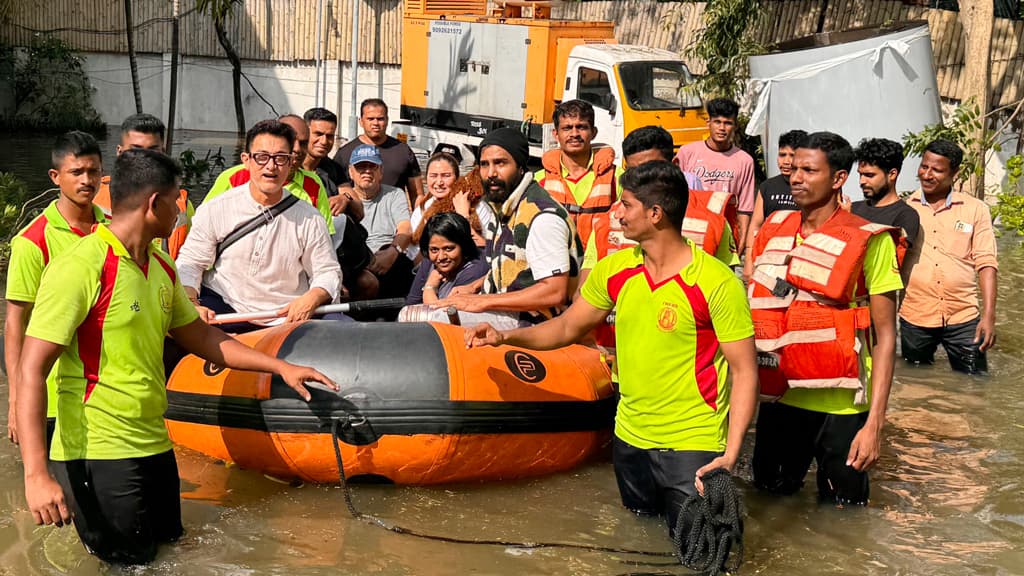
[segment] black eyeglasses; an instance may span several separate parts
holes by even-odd
[[[293,155],[285,153],[277,154],[272,154],[263,152],[260,152],[249,155],[258,165],[263,166],[267,164],[272,159],[275,165],[280,167],[289,164],[293,159]]]

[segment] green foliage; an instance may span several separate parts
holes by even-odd
[[[704,26],[697,34],[695,40],[685,49],[685,57],[702,60],[706,66],[706,72],[689,87],[704,98],[726,97],[735,98],[744,90],[746,81],[749,77],[748,57],[762,53],[766,50],[752,38],[750,31],[758,29],[764,12],[761,0],[709,0],[702,15]]]
[[[220,148],[215,154],[208,150],[204,158],[198,158],[192,149],[185,149],[178,156],[178,160],[183,170],[183,180],[182,185],[186,188],[192,188],[198,184],[212,180],[214,175],[223,171],[227,163]]]
[[[26,184],[12,173],[0,172],[0,261],[5,270],[10,250],[9,241],[27,222],[39,212],[44,204],[39,201],[40,197],[32,197]]]
[[[235,5],[240,4],[242,0],[196,0],[196,10],[208,16],[217,24],[222,25],[233,10]]]
[[[105,126],[100,116],[91,103],[91,97],[94,91],[84,70],[82,60],[67,44],[55,37],[43,35],[35,38],[30,46],[20,56],[11,46],[0,46],[0,80],[14,87],[14,108],[12,114],[0,117],[0,126],[11,129],[38,130],[61,132],[76,129],[97,132],[105,131]]]
[[[1024,236],[1024,189],[1024,157],[1016,155],[1009,158],[1006,163],[1007,179],[1001,192],[997,194],[998,203],[992,209],[993,219],[998,218],[1001,226],[1005,230],[1014,232],[1018,236]]]
[[[961,104],[955,111],[952,118],[948,124],[939,123],[927,126],[917,133],[909,132],[902,137],[906,154],[921,156],[929,143],[940,138],[949,140],[959,145],[964,152],[964,157],[958,177],[959,183],[964,183],[973,175],[980,175],[984,170],[984,154],[991,146],[985,137],[982,141],[982,155],[977,153],[979,141],[976,135],[981,128],[984,121],[980,108],[972,99]]]

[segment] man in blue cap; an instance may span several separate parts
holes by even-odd
[[[497,216],[497,230],[487,230],[488,243],[486,254],[492,269],[484,284],[484,294],[461,294],[439,301],[438,306],[455,306],[459,311],[510,313],[516,315],[520,323],[537,323],[562,311],[575,291],[579,275],[582,244],[565,208],[536,183],[527,168],[529,157],[529,144],[523,133],[511,128],[501,128],[490,133],[481,141],[479,165],[484,199]]]
[[[377,294],[363,293],[359,297],[406,297],[413,279],[413,262],[404,254],[412,241],[409,206],[405,193],[396,187],[382,184],[382,169],[383,161],[379,147],[364,144],[355,148],[349,158],[348,167],[354,194],[362,201],[364,212],[362,223],[368,234],[366,244],[375,255],[366,269],[377,278],[379,285]]]

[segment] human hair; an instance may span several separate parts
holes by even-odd
[[[901,170],[904,158],[903,146],[895,141],[879,138],[861,140],[854,152],[857,163],[876,166],[886,173],[894,169],[898,172]]]
[[[709,119],[719,117],[730,118],[734,120],[738,117],[739,105],[733,100],[726,98],[716,98],[707,102],[705,107],[707,115]]]
[[[440,161],[448,163],[451,167],[456,178],[460,177],[459,162],[455,157],[455,156],[447,152],[436,152],[430,156],[426,164],[427,168],[429,172],[429,166],[434,163]]]
[[[593,106],[588,102],[578,99],[572,99],[561,103],[556,106],[552,115],[554,126],[556,130],[562,117],[579,118],[588,122],[591,126],[595,126],[595,114]]]
[[[65,133],[57,137],[51,151],[51,162],[53,170],[59,170],[64,159],[69,155],[77,157],[92,155],[99,156],[102,161],[102,154],[98,143],[94,137],[88,133],[76,130]]]
[[[928,144],[923,152],[930,152],[944,157],[948,159],[952,172],[955,173],[959,170],[963,160],[963,152],[959,146],[950,140],[939,138]]]
[[[788,147],[794,150],[800,147],[807,140],[808,134],[806,131],[797,129],[783,133],[779,138],[778,143],[778,148],[780,149]]]
[[[852,169],[854,158],[854,152],[849,142],[840,135],[830,132],[823,131],[809,134],[806,140],[797,147],[821,151],[825,153],[832,175],[841,169],[848,172]]]
[[[670,162],[664,161],[654,161],[627,169],[620,179],[619,183],[621,188],[630,191],[648,210],[656,205],[661,207],[669,221],[677,230],[681,228],[687,207],[689,194],[688,186],[683,172]]]
[[[469,221],[464,217],[456,212],[442,212],[432,216],[427,222],[419,241],[421,253],[429,259],[429,246],[431,238],[435,235],[441,236],[459,245],[464,263],[479,258],[479,250],[473,240]]]
[[[650,150],[657,150],[662,154],[666,161],[671,161],[674,155],[674,144],[671,134],[660,126],[651,125],[635,129],[626,136],[622,143],[622,151],[623,157]]]
[[[182,170],[176,161],[162,152],[145,149],[129,149],[124,151],[116,158],[110,181],[110,189],[111,203],[113,207],[124,206],[132,208],[138,207],[142,199],[155,190],[163,190],[169,188],[178,189]]]
[[[162,142],[165,137],[165,133],[166,129],[164,123],[156,117],[147,113],[139,113],[127,117],[122,123],[120,129],[122,135],[132,132],[138,132],[144,134],[153,134],[158,136]]]
[[[339,122],[336,114],[325,108],[321,107],[314,107],[306,111],[303,116],[304,121],[308,123],[314,121],[324,121],[336,124]]]
[[[251,152],[251,147],[255,138],[260,135],[267,134],[285,139],[288,143],[288,151],[292,150],[295,144],[296,136],[295,130],[290,126],[278,120],[273,119],[263,120],[258,122],[249,129],[246,134],[245,149],[246,153]]]
[[[386,103],[382,99],[378,98],[369,98],[362,101],[360,107],[360,117],[363,116],[367,107],[380,107],[384,109],[386,116],[388,113],[388,107]]]

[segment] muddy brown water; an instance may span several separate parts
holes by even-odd
[[[871,507],[840,510],[817,504],[811,475],[803,492],[791,498],[769,498],[749,487],[750,437],[737,470],[746,509],[746,560],[740,574],[1024,575],[1024,386],[1024,324],[1024,252],[1013,238],[1000,240],[999,343],[990,358],[991,376],[983,379],[951,374],[943,356],[935,367],[913,368],[898,364],[880,461],[872,473]],[[253,471],[226,465],[185,449],[177,449],[186,535],[180,542],[162,548],[156,562],[143,568],[124,569],[107,566],[85,553],[72,528],[35,527],[24,503],[20,460],[15,446],[0,439],[0,575],[114,574],[214,576],[376,574],[388,575],[535,574],[565,575],[687,574],[668,559],[552,548],[538,550],[446,543],[396,534],[349,518],[339,486],[282,484]],[[660,520],[638,519],[621,508],[610,463],[605,457],[565,474],[514,482],[433,487],[355,486],[351,492],[359,510],[417,531],[461,538],[572,542],[611,547],[668,552],[669,544]],[[0,379],[0,406],[6,406],[7,379]],[[0,427],[6,428],[6,410],[2,410]]]

